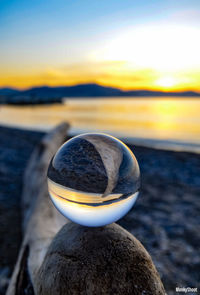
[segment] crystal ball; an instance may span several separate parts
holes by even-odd
[[[60,147],[50,163],[48,171],[48,186],[50,197],[54,205],[65,217],[78,224],[91,227],[103,226],[116,221],[124,216],[133,206],[137,198],[140,186],[140,172],[137,160],[129,148],[119,140],[109,135],[94,133],[88,133],[74,137],[66,142]]]

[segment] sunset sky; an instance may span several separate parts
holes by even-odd
[[[0,0],[0,87],[9,87],[26,88],[34,86],[47,85],[55,86],[60,85],[72,85],[80,83],[95,83],[127,89],[151,89],[168,91],[175,90],[191,90],[200,91],[200,0],[195,0],[168,0],[162,1],[104,0],[99,1],[77,0],[72,1],[66,0]]]

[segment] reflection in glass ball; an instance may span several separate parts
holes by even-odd
[[[59,149],[51,161],[48,171],[48,186],[51,199],[56,207],[64,216],[77,223],[82,225],[94,227],[106,225],[116,221],[125,215],[131,209],[137,198],[140,185],[140,173],[138,164],[136,158],[127,146],[117,139],[111,136],[104,134],[87,133],[74,137],[63,144]]]

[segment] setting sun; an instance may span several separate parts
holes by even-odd
[[[193,88],[199,89],[199,85],[200,75],[198,70],[200,67],[200,60],[199,56],[200,48],[200,41],[197,37],[200,33],[200,29],[189,25],[184,25],[156,23],[147,24],[135,27],[128,27],[126,30],[119,32],[119,34],[92,53],[89,57],[92,62],[101,62],[108,63],[121,62],[117,68],[107,68],[107,71],[116,79],[117,75],[121,77],[121,87],[130,88],[134,86],[138,88],[142,88],[166,90],[175,90]],[[171,76],[171,74],[178,77],[178,80]],[[133,83],[128,83],[129,78]],[[122,79],[125,75],[127,80]],[[136,77],[135,81],[132,77]],[[192,70],[193,75],[190,74]]]
[[[39,23],[34,21],[31,26],[27,28],[25,16],[16,26],[13,18],[5,19],[4,32],[1,49],[0,60],[1,65],[0,72],[0,87],[13,87],[24,88],[43,85],[56,86],[73,85],[83,83],[93,83],[125,89],[139,89],[173,91],[182,91],[187,90],[200,91],[200,38],[200,26],[199,21],[195,24],[195,16],[187,11],[183,14],[167,14],[163,17],[142,18],[136,14],[133,6],[131,11],[127,10],[126,21],[124,19],[124,14],[122,10],[121,21],[119,15],[112,14],[100,20],[91,14],[89,20],[83,13],[81,21],[75,13],[73,25],[64,15],[62,21],[59,20],[65,8],[60,8],[58,20],[52,26],[52,16],[46,21]],[[38,14],[38,7],[34,3],[32,14],[35,8]],[[192,21],[186,21],[187,17],[192,17]],[[94,12],[98,15],[100,7]],[[46,13],[38,19],[45,18]],[[31,20],[36,20],[34,15]],[[54,14],[55,9],[51,12]]]
[[[167,89],[173,88],[173,86],[175,86],[177,84],[175,79],[171,77],[163,77],[161,78],[157,80],[156,80],[155,84],[158,86],[159,86],[164,89],[166,88]]]

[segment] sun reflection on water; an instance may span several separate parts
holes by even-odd
[[[199,114],[200,106],[200,100],[191,98],[184,99],[170,98],[126,98],[122,98],[84,99],[67,99],[65,104],[33,106],[22,106],[18,107],[10,106],[1,106],[1,112],[0,123],[5,124],[28,128],[47,130],[63,121],[68,121],[71,125],[71,132],[74,134],[89,131],[94,131],[109,132],[110,134],[127,137],[149,138],[159,140],[177,140],[196,143],[200,143],[200,118]]]

